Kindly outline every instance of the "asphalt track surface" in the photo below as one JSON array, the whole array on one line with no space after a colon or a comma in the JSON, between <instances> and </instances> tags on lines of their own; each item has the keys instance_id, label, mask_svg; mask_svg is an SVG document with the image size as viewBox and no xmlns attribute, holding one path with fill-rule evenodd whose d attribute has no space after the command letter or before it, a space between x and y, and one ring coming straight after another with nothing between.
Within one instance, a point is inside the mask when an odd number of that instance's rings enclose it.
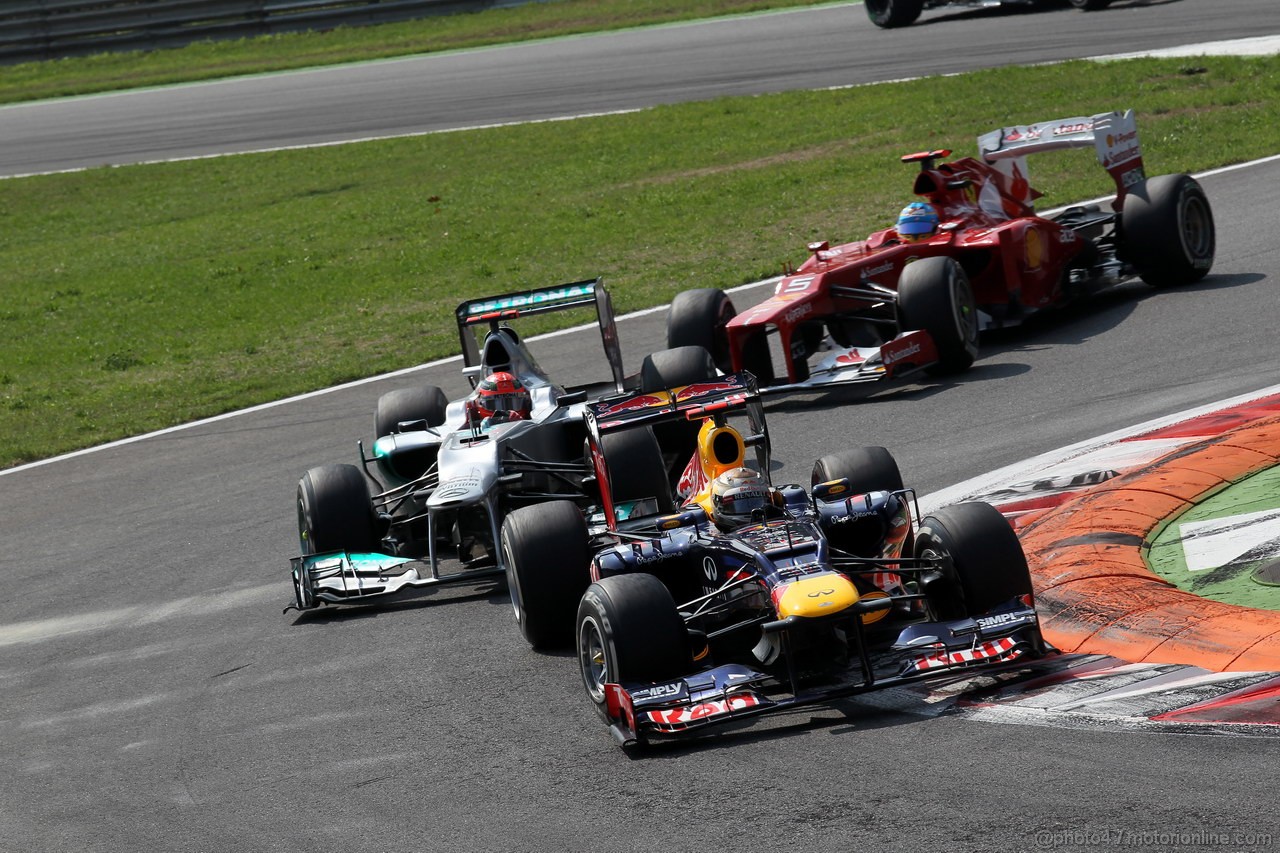
<instances>
[{"instance_id":1,"label":"asphalt track surface","mask_svg":"<svg viewBox=\"0 0 1280 853\"><path fill-rule=\"evenodd\" d=\"M1280 33L1280 4L1272 0L1120 0L1103 14L1081 13L1059 2L992 10L940 10L927 13L916 26L894 31L877 30L857 4L657 28L335 68L0 108L0 176L338 141L635 108L716 97L846 85L1012 64L1024 64ZM1010 116L1010 123L1038 119Z\"/></svg>"},{"instance_id":2,"label":"asphalt track surface","mask_svg":"<svg viewBox=\"0 0 1280 853\"><path fill-rule=\"evenodd\" d=\"M632 760L616 749L588 706L570 658L529 652L517 635L504 593L483 588L397 608L304 618L279 614L290 598L286 561L294 552L293 492L298 475L315 463L354 460L354 439L368 435L378 394L417 381L440 384L453 396L466 387L453 364L350 388L0 476L0 537L7 594L0 598L0 849L34 851L596 851L701 850L743 846L785 850L1093 850L1097 848L1252 850L1268 845L1203 841L1209 833L1279 833L1273 796L1278 740L995 725L872 697L769 721L745 732ZM927 493L1015 461L1114 429L1276 384L1275 287L1280 268L1274 188L1280 184L1280 161L1204 179L1219 222L1219 256L1213 275L1196 286L1159 292L1133 282L1015 332L989 339L974 370L953 382L912 386L860 403L839 392L771 405L780 480L806 480L813 458L836 447L879 443L894 449L908 482ZM595 338L570 335L536 342L536 354L553 374L579 379ZM630 367L662 343L662 314L624 320L619 330ZM1193 3L1143 6L1148 14Z\"/></svg>"}]
</instances>

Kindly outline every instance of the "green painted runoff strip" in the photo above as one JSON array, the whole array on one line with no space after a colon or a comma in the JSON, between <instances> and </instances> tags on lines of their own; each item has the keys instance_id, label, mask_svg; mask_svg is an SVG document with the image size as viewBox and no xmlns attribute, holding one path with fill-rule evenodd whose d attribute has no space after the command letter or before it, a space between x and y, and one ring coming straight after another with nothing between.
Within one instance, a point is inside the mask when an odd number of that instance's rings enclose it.
<instances>
[{"instance_id":1,"label":"green painted runoff strip","mask_svg":"<svg viewBox=\"0 0 1280 853\"><path fill-rule=\"evenodd\" d=\"M1157 574L1182 589L1216 601L1261 609L1280 610L1280 587L1262 584L1252 579L1256 571L1280 558L1280 468L1272 468L1258 473L1221 491L1167 523L1152 541L1147 557L1149 566Z\"/></svg>"}]
</instances>

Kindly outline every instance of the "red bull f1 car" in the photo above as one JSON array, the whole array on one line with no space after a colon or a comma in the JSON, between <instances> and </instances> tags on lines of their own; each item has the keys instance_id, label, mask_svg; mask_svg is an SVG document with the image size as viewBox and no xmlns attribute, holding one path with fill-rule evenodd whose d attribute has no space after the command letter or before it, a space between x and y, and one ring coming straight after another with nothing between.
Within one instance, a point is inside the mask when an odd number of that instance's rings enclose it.
<instances>
[{"instance_id":1,"label":"red bull f1 car","mask_svg":"<svg viewBox=\"0 0 1280 853\"><path fill-rule=\"evenodd\" d=\"M902 161L920 166L912 190L938 218L932 236L904 238L892 227L846 245L810 244L810 258L781 279L770 299L740 313L722 290L702 289L679 293L670 307L667 326L669 346L698 345L710 350L723 371L749 370L759 379L764 394L816 388L839 383L873 383L924 367L937 375L968 369L976 356L979 331L1019 324L1030 315L1136 276L1157 288L1198 281L1210 271L1215 254L1215 228L1210 204L1199 184L1187 174L1146 177L1134 114L1130 110L993 130L978 139L979 157L946 161L949 149L907 154ZM1037 215L1033 204L1042 195L1029 184L1026 158L1035 152L1090 147L1115 182L1116 195L1109 203L1072 206L1052 216Z\"/></svg>"},{"instance_id":2,"label":"red bull f1 car","mask_svg":"<svg viewBox=\"0 0 1280 853\"><path fill-rule=\"evenodd\" d=\"M506 519L502 539L518 619L555 621L563 638L574 642L585 691L623 748L662 739L691 737L768 714L963 670L1017 667L1047 651L1040 634L1025 557L1009 523L987 503L946 506L923 520L892 456L882 447L854 448L816 461L809 486L768 484L770 450L763 409L754 379L746 372L667 393L588 405L589 441L603 499L598 516L586 517L570 503L549 503L517 510ZM601 446L614 434L651 435L654 428L674 422L698 425L697 449L679 489L623 502L609 498L619 480ZM756 484L718 491L723 482Z\"/></svg>"},{"instance_id":3,"label":"red bull f1 car","mask_svg":"<svg viewBox=\"0 0 1280 853\"><path fill-rule=\"evenodd\" d=\"M586 511L600 503L593 470L583 451L588 433L582 414L587 401L611 395L644 393L716 375L708 353L689 347L646 355L639 374L625 377L610 297L599 279L463 302L456 310L465 373L476 389L467 397L450 402L434 385L399 389L383 395L377 404L372 455L359 442L360 464L321 465L306 472L298 484L296 505L301 555L291 560L296 609L307 610L326 604L367 604L422 596L435 587L500 577L505 571L497 545L502 520L511 509L551 499L566 500ZM517 318L575 308L595 309L611 380L568 388L554 382L539 366L512 324ZM692 448L691 435L667 429L651 458L628 446L626 437L608 446L637 488L652 492L651 478L664 485L666 468Z\"/></svg>"},{"instance_id":4,"label":"red bull f1 car","mask_svg":"<svg viewBox=\"0 0 1280 853\"><path fill-rule=\"evenodd\" d=\"M863 0L869 18L875 25L884 28L892 28L906 26L916 22L923 10L944 7L990 8L1008 5L1032 5L1040 0ZM1102 10L1109 6L1113 0L1070 0L1071 6L1086 11Z\"/></svg>"}]
</instances>

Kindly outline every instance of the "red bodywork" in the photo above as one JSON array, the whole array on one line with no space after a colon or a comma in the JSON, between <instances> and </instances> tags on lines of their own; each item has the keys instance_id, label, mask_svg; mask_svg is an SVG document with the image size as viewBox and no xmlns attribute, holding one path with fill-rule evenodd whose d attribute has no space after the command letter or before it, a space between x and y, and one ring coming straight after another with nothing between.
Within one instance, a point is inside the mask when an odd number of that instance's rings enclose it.
<instances>
[{"instance_id":1,"label":"red bodywork","mask_svg":"<svg viewBox=\"0 0 1280 853\"><path fill-rule=\"evenodd\" d=\"M1023 199L1036 196L1016 172L1014 178L977 159L965 158L933 166L933 159L951 152L934 151L902 158L907 162L921 161L924 167L916 177L914 192L934 205L942 222L937 236L916 243L900 243L893 228L873 233L865 240L833 247L823 243L810 245L811 257L779 282L772 297L732 318L727 327L734 370L744 369L743 350L750 337L776 327L787 362L788 381L802 380L792 355L802 326L840 315L863 313L885 302L867 291L870 284L894 290L904 266L915 260L942 254L956 259L966 271L986 327L1014 323L1023 314L1063 301L1064 270L1090 245L1070 228L1038 216Z\"/></svg>"}]
</instances>

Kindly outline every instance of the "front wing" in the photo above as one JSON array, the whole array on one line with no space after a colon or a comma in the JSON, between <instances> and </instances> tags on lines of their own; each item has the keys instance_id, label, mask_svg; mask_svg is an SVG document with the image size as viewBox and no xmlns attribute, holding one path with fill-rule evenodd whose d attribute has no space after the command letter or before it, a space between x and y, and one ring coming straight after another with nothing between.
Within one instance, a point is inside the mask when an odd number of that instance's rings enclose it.
<instances>
[{"instance_id":1,"label":"front wing","mask_svg":"<svg viewBox=\"0 0 1280 853\"><path fill-rule=\"evenodd\" d=\"M348 605L387 603L421 597L439 586L480 581L504 574L501 567L491 565L443 574L431 569L431 562L376 553L333 553L300 556L291 559L291 570L296 603L284 610L310 610L325 604Z\"/></svg>"},{"instance_id":2,"label":"front wing","mask_svg":"<svg viewBox=\"0 0 1280 853\"><path fill-rule=\"evenodd\" d=\"M609 684L604 687L611 734L622 747L642 745L653 739L685 738L741 723L756 717L972 669L1008 668L1041 655L1045 649L1034 610L1028 606L995 615L944 622L918 623L904 628L891 646L873 656L870 678L857 666L849 670L855 679L791 692L774 676L743 664L725 664L670 682Z\"/></svg>"},{"instance_id":3,"label":"front wing","mask_svg":"<svg viewBox=\"0 0 1280 853\"><path fill-rule=\"evenodd\" d=\"M829 351L810 368L808 377L800 382L760 386L761 396L809 390L817 390L836 385L869 385L889 380L901 380L939 361L936 345L927 331L909 331L878 347L848 347ZM868 392L876 389L867 387Z\"/></svg>"}]
</instances>

